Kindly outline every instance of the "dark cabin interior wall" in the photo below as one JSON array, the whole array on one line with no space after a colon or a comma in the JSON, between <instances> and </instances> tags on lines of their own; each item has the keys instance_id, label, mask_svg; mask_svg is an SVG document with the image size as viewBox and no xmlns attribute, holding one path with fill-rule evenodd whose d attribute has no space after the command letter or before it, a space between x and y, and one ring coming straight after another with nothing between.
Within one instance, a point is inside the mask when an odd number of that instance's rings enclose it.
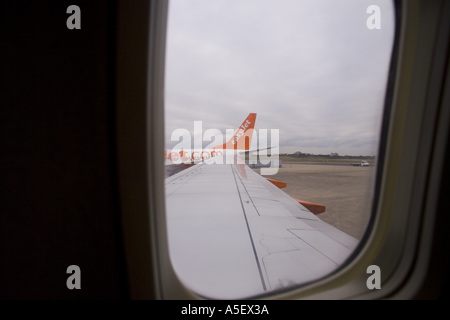
<instances>
[{"instance_id":1,"label":"dark cabin interior wall","mask_svg":"<svg viewBox=\"0 0 450 320\"><path fill-rule=\"evenodd\" d=\"M0 10L1 72L0 127L0 298L5 299L121 299L128 297L124 251L122 247L117 179L114 90L115 81L116 1L13 1L2 3ZM81 290L69 290L65 284L69 276L65 271L69 265L78 265L81 270ZM74 3L81 8L81 30L69 30L66 25L69 15L65 10Z\"/></svg>"}]
</instances>

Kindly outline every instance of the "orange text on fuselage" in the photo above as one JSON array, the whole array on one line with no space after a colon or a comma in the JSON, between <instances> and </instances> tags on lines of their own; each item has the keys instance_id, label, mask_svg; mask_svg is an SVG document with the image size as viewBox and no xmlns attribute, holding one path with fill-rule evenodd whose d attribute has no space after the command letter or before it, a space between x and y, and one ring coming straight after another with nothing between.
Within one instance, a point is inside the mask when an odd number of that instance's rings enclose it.
<instances>
[{"instance_id":1,"label":"orange text on fuselage","mask_svg":"<svg viewBox=\"0 0 450 320\"><path fill-rule=\"evenodd\" d=\"M223 156L223 152L221 150L209 149L210 150L206 149L202 150L196 150L192 151L184 150L178 151L174 150L170 151L165 149L164 156L165 160L168 160L175 163L185 162L183 163L190 162L202 161L218 156Z\"/></svg>"}]
</instances>

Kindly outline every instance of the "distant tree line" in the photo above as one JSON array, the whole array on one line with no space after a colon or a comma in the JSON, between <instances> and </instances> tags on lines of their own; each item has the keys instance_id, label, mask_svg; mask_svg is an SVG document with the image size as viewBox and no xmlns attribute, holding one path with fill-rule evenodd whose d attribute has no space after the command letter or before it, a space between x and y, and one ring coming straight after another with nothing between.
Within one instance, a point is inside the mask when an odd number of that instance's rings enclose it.
<instances>
[{"instance_id":1,"label":"distant tree line","mask_svg":"<svg viewBox=\"0 0 450 320\"><path fill-rule=\"evenodd\" d=\"M375 156L360 155L356 156L348 155L340 155L337 153L333 152L329 154L320 154L304 153L300 151L296 151L298 152L290 153L280 153L280 156L288 156L298 158L320 158L341 159L371 159L371 160L375 159Z\"/></svg>"}]
</instances>

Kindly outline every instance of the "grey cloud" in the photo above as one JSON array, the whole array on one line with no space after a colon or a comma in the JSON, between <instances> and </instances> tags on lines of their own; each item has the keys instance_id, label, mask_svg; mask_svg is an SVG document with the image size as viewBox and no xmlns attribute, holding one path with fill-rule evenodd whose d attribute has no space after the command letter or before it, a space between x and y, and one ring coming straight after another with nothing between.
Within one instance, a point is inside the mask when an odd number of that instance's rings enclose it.
<instances>
[{"instance_id":1,"label":"grey cloud","mask_svg":"<svg viewBox=\"0 0 450 320\"><path fill-rule=\"evenodd\" d=\"M306 148L344 154L373 152L378 136L393 35L392 6L389 1L334 0L328 1L265 1L227 0L205 1L193 0L187 1L173 0L169 13L169 24L166 80L166 142L175 128L192 129L194 120L203 120L205 128L236 128L250 112L258 113L257 128L280 128L280 146L300 149L307 153ZM377 3L382 9L382 29L374 31L364 27L367 18L366 7Z\"/></svg>"}]
</instances>

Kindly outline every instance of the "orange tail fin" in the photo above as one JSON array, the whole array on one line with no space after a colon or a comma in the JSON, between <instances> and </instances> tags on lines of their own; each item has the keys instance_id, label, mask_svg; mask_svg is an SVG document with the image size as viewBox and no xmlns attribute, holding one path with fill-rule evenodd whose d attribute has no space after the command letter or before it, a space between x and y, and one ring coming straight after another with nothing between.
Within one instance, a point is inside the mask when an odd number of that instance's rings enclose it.
<instances>
[{"instance_id":1,"label":"orange tail fin","mask_svg":"<svg viewBox=\"0 0 450 320\"><path fill-rule=\"evenodd\" d=\"M241 125L233 135L229 141L222 145L214 147L214 149L219 149L250 150L250 146L256 120L256 113L250 113Z\"/></svg>"}]
</instances>

